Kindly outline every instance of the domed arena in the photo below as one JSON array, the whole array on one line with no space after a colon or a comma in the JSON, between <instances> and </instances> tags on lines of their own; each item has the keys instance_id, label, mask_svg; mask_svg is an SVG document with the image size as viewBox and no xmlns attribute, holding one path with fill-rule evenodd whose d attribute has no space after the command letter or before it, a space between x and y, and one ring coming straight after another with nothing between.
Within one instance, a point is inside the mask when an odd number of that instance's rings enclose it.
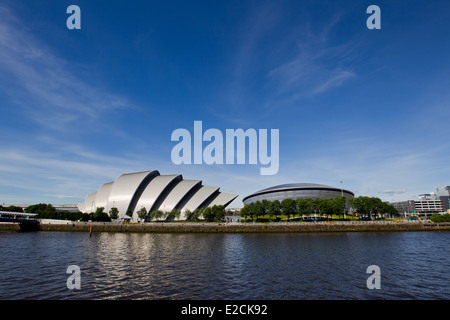
<instances>
[{"instance_id":1,"label":"domed arena","mask_svg":"<svg viewBox=\"0 0 450 320\"><path fill-rule=\"evenodd\" d=\"M271 187L258 191L243 198L244 205L258 201L267 200L272 201L277 200L281 201L287 198L291 199L304 198L320 198L324 199L329 198L334 198L338 196L344 196L348 199L354 197L354 193L348 190L320 184L310 183L294 183L290 184L284 184Z\"/></svg>"}]
</instances>

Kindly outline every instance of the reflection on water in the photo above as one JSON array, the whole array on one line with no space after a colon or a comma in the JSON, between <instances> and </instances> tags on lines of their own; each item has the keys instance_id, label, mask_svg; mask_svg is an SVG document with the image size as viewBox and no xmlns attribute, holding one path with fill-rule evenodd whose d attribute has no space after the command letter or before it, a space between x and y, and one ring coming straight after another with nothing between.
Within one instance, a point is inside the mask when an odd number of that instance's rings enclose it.
<instances>
[{"instance_id":1,"label":"reflection on water","mask_svg":"<svg viewBox=\"0 0 450 320\"><path fill-rule=\"evenodd\" d=\"M319 233L297 234L165 234L133 233L93 233L91 237L86 233L45 232L25 233L0 232L0 272L3 276L0 280L0 299L240 299L450 299L450 281L447 274L450 269L449 241L450 233L429 232L379 233ZM374 264L381 268L381 290L370 290L366 288L367 267ZM81 272L81 290L69 290L66 285L68 265L79 265Z\"/></svg>"}]
</instances>

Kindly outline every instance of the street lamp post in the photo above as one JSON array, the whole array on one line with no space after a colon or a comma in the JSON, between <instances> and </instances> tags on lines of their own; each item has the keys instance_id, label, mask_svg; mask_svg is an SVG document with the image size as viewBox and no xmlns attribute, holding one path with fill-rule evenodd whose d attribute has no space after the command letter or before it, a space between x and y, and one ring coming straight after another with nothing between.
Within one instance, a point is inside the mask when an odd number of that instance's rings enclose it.
<instances>
[{"instance_id":1,"label":"street lamp post","mask_svg":"<svg viewBox=\"0 0 450 320\"><path fill-rule=\"evenodd\" d=\"M340 181L341 187L341 195L343 198L343 186L342 185L343 181L342 180ZM344 204L344 221L346 219L345 208L345 201Z\"/></svg>"}]
</instances>

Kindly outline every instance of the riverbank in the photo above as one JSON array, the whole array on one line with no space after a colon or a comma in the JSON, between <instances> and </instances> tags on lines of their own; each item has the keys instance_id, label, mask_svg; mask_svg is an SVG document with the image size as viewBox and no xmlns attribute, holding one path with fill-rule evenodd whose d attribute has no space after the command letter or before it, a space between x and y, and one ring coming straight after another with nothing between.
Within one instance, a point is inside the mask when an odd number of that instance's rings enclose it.
<instances>
[{"instance_id":1,"label":"riverbank","mask_svg":"<svg viewBox=\"0 0 450 320\"><path fill-rule=\"evenodd\" d=\"M46 224L42 222L38 228L42 231L63 231L86 232L137 232L160 233L241 233L276 232L280 233L285 232L374 232L401 231L450 231L450 223L414 222L408 222L335 222L329 223L325 222L295 223L189 223L172 222L160 223L127 224L92 222L79 222L60 224L52 223ZM9 230L20 231L19 224L0 224L0 230Z\"/></svg>"}]
</instances>

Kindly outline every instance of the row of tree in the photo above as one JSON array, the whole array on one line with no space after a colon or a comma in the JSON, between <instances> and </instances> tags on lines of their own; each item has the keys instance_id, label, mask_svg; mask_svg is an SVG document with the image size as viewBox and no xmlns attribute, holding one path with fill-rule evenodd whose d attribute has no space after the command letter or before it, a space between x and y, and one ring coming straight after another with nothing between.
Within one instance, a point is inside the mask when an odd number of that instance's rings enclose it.
<instances>
[{"instance_id":1,"label":"row of tree","mask_svg":"<svg viewBox=\"0 0 450 320\"><path fill-rule=\"evenodd\" d=\"M376 218L380 217L382 218L387 216L392 217L399 216L398 210L392 205L386 202L384 202L380 199L376 197L359 196L359 197L350 198L349 203L354 212L363 217Z\"/></svg>"},{"instance_id":2,"label":"row of tree","mask_svg":"<svg viewBox=\"0 0 450 320\"><path fill-rule=\"evenodd\" d=\"M398 216L399 214L396 208L378 198L362 196L351 198L347 200L344 196L324 199L318 198L305 198L277 200L271 201L267 200L257 201L253 203L247 204L241 209L241 217L245 218L250 216L251 220L267 217L271 220L279 220L283 216L288 219L292 217L316 216L327 217L334 216L343 217L346 212L351 208L352 214L356 213L359 217L373 219L371 218L390 216ZM105 213L103 207L97 208L95 212L85 214L80 212L62 212L58 211L50 204L41 204L43 203L26 207L25 212L37 214L37 218L46 219L58 219L88 221L109 221L119 218L119 213L118 209L114 207L109 210L109 214ZM184 213L188 221L196 221L202 219L208 222L213 221L222 221L226 213L224 206L219 206L215 205L211 207L197 209L192 212L188 210ZM138 218L142 221L158 221L163 220L168 221L178 219L181 215L181 211L176 209L169 211L156 210L151 212L147 212L146 207L143 207L137 211ZM0 206L0 210L8 211L23 212L22 207L6 207L4 208ZM125 214L131 218L133 212L129 209Z\"/></svg>"},{"instance_id":3,"label":"row of tree","mask_svg":"<svg viewBox=\"0 0 450 320\"><path fill-rule=\"evenodd\" d=\"M79 212L70 212L58 211L50 204L39 203L41 204L37 204L29 206L23 210L27 213L33 213L37 214L35 218L42 219L56 219L76 221L79 220L83 221L87 221L90 219L89 215Z\"/></svg>"},{"instance_id":4,"label":"row of tree","mask_svg":"<svg viewBox=\"0 0 450 320\"><path fill-rule=\"evenodd\" d=\"M351 208L353 213L357 213L360 217L367 217L371 219L374 217L389 215L390 216L397 216L399 211L391 205L382 201L378 198L360 196L360 197L347 199L343 196L336 196L338 197L325 199L319 198L313 198L283 199L281 202L278 200L271 201L267 200L257 201L249 204L245 204L241 211L241 218L251 217L252 222L256 216L256 220L267 217L271 220L278 220L283 216L288 219L292 217L316 216L329 218L331 216L343 217L347 210Z\"/></svg>"},{"instance_id":5,"label":"row of tree","mask_svg":"<svg viewBox=\"0 0 450 320\"><path fill-rule=\"evenodd\" d=\"M4 207L0 205L0 211L17 212L22 213L24 212L22 207L16 206L10 206Z\"/></svg>"},{"instance_id":6,"label":"row of tree","mask_svg":"<svg viewBox=\"0 0 450 320\"><path fill-rule=\"evenodd\" d=\"M189 221L194 221L198 220L203 219L208 222L222 220L226 214L224 206L220 205L215 205L211 207L201 208L196 209L192 213L190 210L186 210L184 214ZM181 214L180 210L176 209L170 210L172 211L155 210L149 213L146 208L143 207L136 212L138 218L142 221L171 221L180 218ZM114 207L109 210L109 219L117 219L119 216L119 212L117 208ZM105 208L101 207L96 209L97 215L104 214L104 209ZM126 213L127 216L132 217L133 211L129 209Z\"/></svg>"},{"instance_id":7,"label":"row of tree","mask_svg":"<svg viewBox=\"0 0 450 320\"><path fill-rule=\"evenodd\" d=\"M20 207L4 207L0 206L0 211L35 213L37 219L56 219L76 221L100 221L105 222L117 219L119 218L119 210L115 207L111 208L108 213L104 212L105 208L103 207L99 207L93 212L88 213L76 212L68 212L58 211L50 204L41 203L29 206L24 210ZM222 220L226 213L224 206L215 205L211 207L197 209L192 212L186 209L185 214L187 220L194 221L202 219L206 221L213 221ZM177 209L169 211L156 210L148 213L145 207L143 207L136 212L140 221L157 221L162 220L169 221L177 219L181 216L181 211ZM132 210L128 210L125 214L130 217L132 217Z\"/></svg>"}]
</instances>

